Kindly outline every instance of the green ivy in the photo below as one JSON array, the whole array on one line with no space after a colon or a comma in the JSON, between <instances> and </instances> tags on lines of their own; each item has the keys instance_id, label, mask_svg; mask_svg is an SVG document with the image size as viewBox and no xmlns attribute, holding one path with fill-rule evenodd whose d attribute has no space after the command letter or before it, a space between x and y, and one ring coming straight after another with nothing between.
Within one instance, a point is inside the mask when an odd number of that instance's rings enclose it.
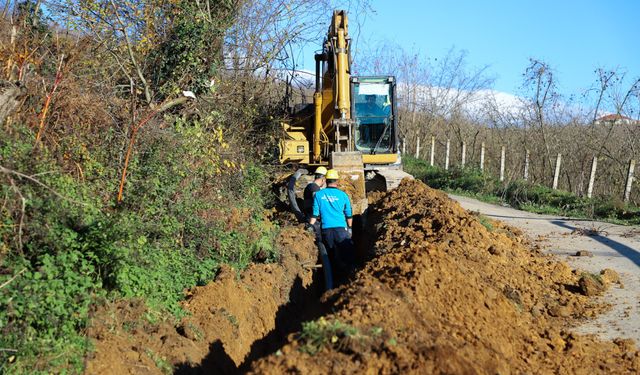
<instances>
[{"instance_id":1,"label":"green ivy","mask_svg":"<svg viewBox=\"0 0 640 375\"><path fill-rule=\"evenodd\" d=\"M165 96L180 90L190 90L197 94L204 92L210 89L209 83L215 72L219 63L224 34L231 22L236 5L234 1L219 1L212 3L212 8L210 14L204 14L195 1L183 0L174 5L174 17L170 31L170 37L156 49L151 52L150 56L154 63L154 82Z\"/></svg>"}]
</instances>

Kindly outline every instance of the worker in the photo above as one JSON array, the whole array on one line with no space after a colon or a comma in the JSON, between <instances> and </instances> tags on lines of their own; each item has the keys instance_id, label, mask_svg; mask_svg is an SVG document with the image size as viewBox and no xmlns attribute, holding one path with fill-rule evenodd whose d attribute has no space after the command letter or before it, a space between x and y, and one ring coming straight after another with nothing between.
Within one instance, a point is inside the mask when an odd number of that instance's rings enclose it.
<instances>
[{"instance_id":1,"label":"worker","mask_svg":"<svg viewBox=\"0 0 640 375\"><path fill-rule=\"evenodd\" d=\"M313 200L316 192L321 190L325 185L325 176L328 170L323 166L319 166L315 171L314 176L314 180L305 187L303 194L304 202L303 206L306 217L309 218L312 216Z\"/></svg>"},{"instance_id":2,"label":"worker","mask_svg":"<svg viewBox=\"0 0 640 375\"><path fill-rule=\"evenodd\" d=\"M292 175L291 175L287 184L287 195L291 209L294 214L299 221L300 222L306 222L309 220L305 215L300 209L297 202L296 189L296 184L299 178L303 175L309 174L306 169L299 169Z\"/></svg>"},{"instance_id":3,"label":"worker","mask_svg":"<svg viewBox=\"0 0 640 375\"><path fill-rule=\"evenodd\" d=\"M345 274L349 272L354 263L354 246L352 240L351 229L353 221L351 203L347 194L338 188L339 173L335 170L331 169L326 172L326 188L316 192L313 202L312 215L308 223L312 226L320 219L321 223L321 232L322 240L327 250L331 262L336 270Z\"/></svg>"},{"instance_id":4,"label":"worker","mask_svg":"<svg viewBox=\"0 0 640 375\"><path fill-rule=\"evenodd\" d=\"M356 110L361 120L361 123L359 127L360 135L358 142L359 146L369 146L377 141L375 134L378 134L374 131L381 125L379 123L383 121L383 107L378 104L376 95L365 95L365 102L356 104Z\"/></svg>"},{"instance_id":5,"label":"worker","mask_svg":"<svg viewBox=\"0 0 640 375\"><path fill-rule=\"evenodd\" d=\"M378 114L382 109L382 108L377 102L376 95L366 95L365 98L366 98L366 102L364 106L365 110L367 110L369 115L372 116L378 115Z\"/></svg>"}]
</instances>

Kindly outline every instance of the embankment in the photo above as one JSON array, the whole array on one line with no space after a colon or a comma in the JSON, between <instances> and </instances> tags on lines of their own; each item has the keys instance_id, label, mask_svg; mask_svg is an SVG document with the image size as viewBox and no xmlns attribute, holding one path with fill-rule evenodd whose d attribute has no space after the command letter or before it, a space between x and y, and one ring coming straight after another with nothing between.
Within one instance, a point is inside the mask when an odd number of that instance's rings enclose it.
<instances>
[{"instance_id":1,"label":"embankment","mask_svg":"<svg viewBox=\"0 0 640 375\"><path fill-rule=\"evenodd\" d=\"M86 374L160 374L174 371L178 373L236 373L244 363L268 354L281 346L288 333L299 328L300 319L315 319L321 312L317 288L314 284L311 265L316 263L317 253L312 236L298 228L288 227L282 230L278 239L278 245L281 255L279 263L270 264L254 264L239 275L232 268L223 268L214 282L189 291L183 306L188 315L179 322L164 321L154 322L159 317L149 316L146 309L142 304L134 302L121 302L102 307L97 311L88 333L95 343L95 351L87 361Z\"/></svg>"},{"instance_id":2,"label":"embankment","mask_svg":"<svg viewBox=\"0 0 640 375\"><path fill-rule=\"evenodd\" d=\"M491 231L444 194L429 188L419 181L404 181L398 189L383 195L371 207L371 225L375 228L377 256L360 271L354 281L337 292L332 312L298 335L276 353L253 364L254 373L296 373L309 374L332 373L433 373L437 374L596 373L636 374L640 372L640 356L633 342L622 340L607 342L571 333L569 328L572 323L595 315L604 308L580 293L579 274L564 264L525 245L518 232L495 222Z\"/></svg>"}]
</instances>

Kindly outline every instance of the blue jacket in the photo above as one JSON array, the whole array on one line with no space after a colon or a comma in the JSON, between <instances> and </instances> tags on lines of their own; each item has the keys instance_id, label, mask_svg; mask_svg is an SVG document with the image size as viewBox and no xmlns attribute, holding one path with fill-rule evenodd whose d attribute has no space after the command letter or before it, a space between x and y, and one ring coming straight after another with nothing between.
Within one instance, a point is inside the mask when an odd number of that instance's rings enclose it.
<instances>
[{"instance_id":1,"label":"blue jacket","mask_svg":"<svg viewBox=\"0 0 640 375\"><path fill-rule=\"evenodd\" d=\"M321 217L322 229L335 228L346 228L347 226L346 220L352 217L351 203L347 194L336 187L328 187L315 193L313 204L313 208L312 217L316 218Z\"/></svg>"}]
</instances>

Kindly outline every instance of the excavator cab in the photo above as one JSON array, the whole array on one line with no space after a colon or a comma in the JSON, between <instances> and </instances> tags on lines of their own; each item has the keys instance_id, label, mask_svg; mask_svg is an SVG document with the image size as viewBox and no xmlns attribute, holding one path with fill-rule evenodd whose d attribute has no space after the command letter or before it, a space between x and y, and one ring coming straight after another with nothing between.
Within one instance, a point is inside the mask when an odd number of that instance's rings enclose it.
<instances>
[{"instance_id":1,"label":"excavator cab","mask_svg":"<svg viewBox=\"0 0 640 375\"><path fill-rule=\"evenodd\" d=\"M395 77L352 77L351 81L352 101L352 117L355 121L355 150L360 152L364 155L387 154L397 153L395 94Z\"/></svg>"}]
</instances>

